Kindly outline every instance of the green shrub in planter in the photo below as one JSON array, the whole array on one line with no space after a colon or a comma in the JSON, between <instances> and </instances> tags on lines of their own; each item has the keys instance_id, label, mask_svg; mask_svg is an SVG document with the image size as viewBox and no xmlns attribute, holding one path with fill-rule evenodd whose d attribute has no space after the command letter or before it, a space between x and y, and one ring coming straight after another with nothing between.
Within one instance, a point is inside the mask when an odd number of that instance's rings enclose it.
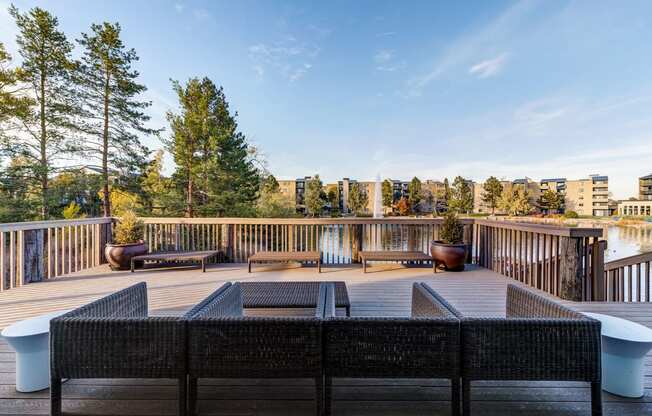
<instances>
[{"instance_id":1,"label":"green shrub in planter","mask_svg":"<svg viewBox=\"0 0 652 416\"><path fill-rule=\"evenodd\" d=\"M439 234L440 240L447 244L459 244L463 243L463 234L464 230L463 226L457 217L456 213L453 211L448 211L446 214Z\"/></svg>"},{"instance_id":2,"label":"green shrub in planter","mask_svg":"<svg viewBox=\"0 0 652 416\"><path fill-rule=\"evenodd\" d=\"M126 211L119 220L119 221L114 230L113 241L116 244L132 244L141 241L143 237L143 230L144 224L136 215L133 211Z\"/></svg>"}]
</instances>

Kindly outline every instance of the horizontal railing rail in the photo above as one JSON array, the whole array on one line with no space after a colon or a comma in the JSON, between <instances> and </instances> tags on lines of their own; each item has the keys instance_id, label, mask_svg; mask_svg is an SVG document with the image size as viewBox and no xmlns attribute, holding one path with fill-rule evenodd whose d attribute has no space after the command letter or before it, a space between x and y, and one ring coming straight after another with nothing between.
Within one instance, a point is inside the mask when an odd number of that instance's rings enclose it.
<instances>
[{"instance_id":1,"label":"horizontal railing rail","mask_svg":"<svg viewBox=\"0 0 652 416\"><path fill-rule=\"evenodd\" d=\"M104 263L103 246L109 241L113 219L109 218L91 218L87 219L45 221L0 224L0 292L29 283L87 269Z\"/></svg>"},{"instance_id":2,"label":"horizontal railing rail","mask_svg":"<svg viewBox=\"0 0 652 416\"><path fill-rule=\"evenodd\" d=\"M358 262L358 252L364 250L412 250L428 252L431 240L439 238L439 230L443 220L439 218L386 218L382 219L364 218L264 219L256 218L141 218L145 224L144 236L151 251L188 250L219 250L225 256L218 261L246 262L249 256L259 251L321 251L323 264L348 264ZM466 241L470 246L473 219L463 219Z\"/></svg>"},{"instance_id":3,"label":"horizontal railing rail","mask_svg":"<svg viewBox=\"0 0 652 416\"><path fill-rule=\"evenodd\" d=\"M604 283L606 290L606 300L614 302L650 302L652 289L652 276L651 272L652 260L652 252L649 252L608 262L604 266Z\"/></svg>"}]
</instances>

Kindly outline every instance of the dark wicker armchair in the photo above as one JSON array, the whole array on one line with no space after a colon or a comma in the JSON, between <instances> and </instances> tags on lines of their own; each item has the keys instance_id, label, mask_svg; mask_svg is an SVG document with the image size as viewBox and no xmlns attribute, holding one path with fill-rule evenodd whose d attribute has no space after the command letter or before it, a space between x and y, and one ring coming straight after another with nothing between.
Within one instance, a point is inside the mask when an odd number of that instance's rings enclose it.
<instances>
[{"instance_id":1,"label":"dark wicker armchair","mask_svg":"<svg viewBox=\"0 0 652 416\"><path fill-rule=\"evenodd\" d=\"M202 378L313 378L315 382L316 413L320 414L323 409L322 341L322 319L327 296L334 298L334 284L322 284L320 288L314 317L270 317L264 316L248 317L243 315L243 297L242 288L239 282L227 287L222 287L186 314L188 328L189 413L195 415L197 398L197 379Z\"/></svg>"},{"instance_id":2,"label":"dark wicker armchair","mask_svg":"<svg viewBox=\"0 0 652 416\"><path fill-rule=\"evenodd\" d=\"M475 380L535 380L578 381L590 383L591 391L592 415L602 414L601 393L601 323L523 288L510 284L507 289L506 318L462 318L462 340L463 414L470 415L471 382Z\"/></svg>"},{"instance_id":3,"label":"dark wicker armchair","mask_svg":"<svg viewBox=\"0 0 652 416\"><path fill-rule=\"evenodd\" d=\"M333 305L327 305L324 326L325 403L326 413L330 415L332 381L332 377L361 378L443 378L451 380L452 392L451 403L453 415L459 415L460 369L460 321L451 311L448 304L436 293L422 284L414 283L412 295L412 318L335 318Z\"/></svg>"},{"instance_id":4,"label":"dark wicker armchair","mask_svg":"<svg viewBox=\"0 0 652 416\"><path fill-rule=\"evenodd\" d=\"M185 323L181 318L158 317L148 317L147 291L145 283L139 283L74 310L51 321L50 326L51 360L51 415L61 415L62 402L61 381L66 378L169 378L178 380L178 415L186 415L186 338Z\"/></svg>"}]
</instances>

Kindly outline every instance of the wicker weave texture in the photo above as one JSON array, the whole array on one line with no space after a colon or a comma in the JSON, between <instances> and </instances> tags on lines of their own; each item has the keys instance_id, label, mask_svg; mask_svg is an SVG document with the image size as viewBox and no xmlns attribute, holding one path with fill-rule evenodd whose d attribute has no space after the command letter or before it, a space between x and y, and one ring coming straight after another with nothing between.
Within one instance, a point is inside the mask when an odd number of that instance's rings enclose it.
<instances>
[{"instance_id":1,"label":"wicker weave texture","mask_svg":"<svg viewBox=\"0 0 652 416\"><path fill-rule=\"evenodd\" d=\"M307 281L305 282L243 282L241 283L245 308L281 308L304 307L302 308L314 307L317 303L319 292L320 281ZM335 302L337 307L350 307L350 303L345 282L331 282L335 284Z\"/></svg>"},{"instance_id":2,"label":"wicker weave texture","mask_svg":"<svg viewBox=\"0 0 652 416\"><path fill-rule=\"evenodd\" d=\"M472 380L558 380L599 382L601 378L601 348L600 323L553 302L532 292L510 285L507 295L507 310L510 316L506 318L463 318L462 323L463 352L462 377Z\"/></svg>"},{"instance_id":3,"label":"wicker weave texture","mask_svg":"<svg viewBox=\"0 0 652 416\"><path fill-rule=\"evenodd\" d=\"M460 348L459 321L450 311L419 284L413 286L412 308L415 318L336 318L331 316L324 322L325 360L325 371L328 377L406 377L447 378L459 377L459 352Z\"/></svg>"},{"instance_id":4,"label":"wicker weave texture","mask_svg":"<svg viewBox=\"0 0 652 416\"><path fill-rule=\"evenodd\" d=\"M322 367L322 328L321 317L247 317L234 314L234 311L242 311L243 303L242 284L236 283L219 294L209 296L212 300L204 303L204 307L196 312L188 321L188 353L189 373L191 377L240 377L244 378L291 377L316 377L321 375ZM319 284L314 305L317 311L323 311L324 305L319 302Z\"/></svg>"}]
</instances>

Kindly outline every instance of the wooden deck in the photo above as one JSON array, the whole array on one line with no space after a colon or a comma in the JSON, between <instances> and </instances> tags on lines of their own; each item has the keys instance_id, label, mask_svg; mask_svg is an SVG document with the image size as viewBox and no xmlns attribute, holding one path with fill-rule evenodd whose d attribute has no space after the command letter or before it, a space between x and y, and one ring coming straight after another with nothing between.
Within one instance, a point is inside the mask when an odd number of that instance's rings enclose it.
<instances>
[{"instance_id":1,"label":"wooden deck","mask_svg":"<svg viewBox=\"0 0 652 416\"><path fill-rule=\"evenodd\" d=\"M325 268L319 276L313 268L259 267L251 274L246 274L246 265L221 265L210 267L205 274L191 268L148 270L133 274L126 272L112 272L103 267L75 275L29 285L0 294L0 326L50 311L72 308L137 282L146 281L149 288L151 313L159 315L180 314L225 281L324 280L341 280L347 282L352 305L352 315L408 316L412 281L424 281L429 283L463 312L479 316L504 315L505 291L508 280L488 270L475 268L462 273L432 273L431 268L405 268L399 265L376 266L365 275L359 267ZM439 380L357 380L344 379L334 381L334 415L449 415L449 392L447 382ZM313 407L313 389L309 380L210 380L199 384L199 413L215 415L311 415ZM65 413L81 415L172 415L175 410L175 381L145 380L73 380L63 385ZM486 382L474 384L472 409L473 415L589 415L589 389L579 383L543 382ZM26 394L15 392L14 353L0 340L0 414L49 414L48 391ZM604 414L621 416L652 414L652 355L647 362L646 395L641 399L626 399L604 393ZM652 327L652 304L611 304L587 303L573 306L585 311L603 312L633 320Z\"/></svg>"}]
</instances>

